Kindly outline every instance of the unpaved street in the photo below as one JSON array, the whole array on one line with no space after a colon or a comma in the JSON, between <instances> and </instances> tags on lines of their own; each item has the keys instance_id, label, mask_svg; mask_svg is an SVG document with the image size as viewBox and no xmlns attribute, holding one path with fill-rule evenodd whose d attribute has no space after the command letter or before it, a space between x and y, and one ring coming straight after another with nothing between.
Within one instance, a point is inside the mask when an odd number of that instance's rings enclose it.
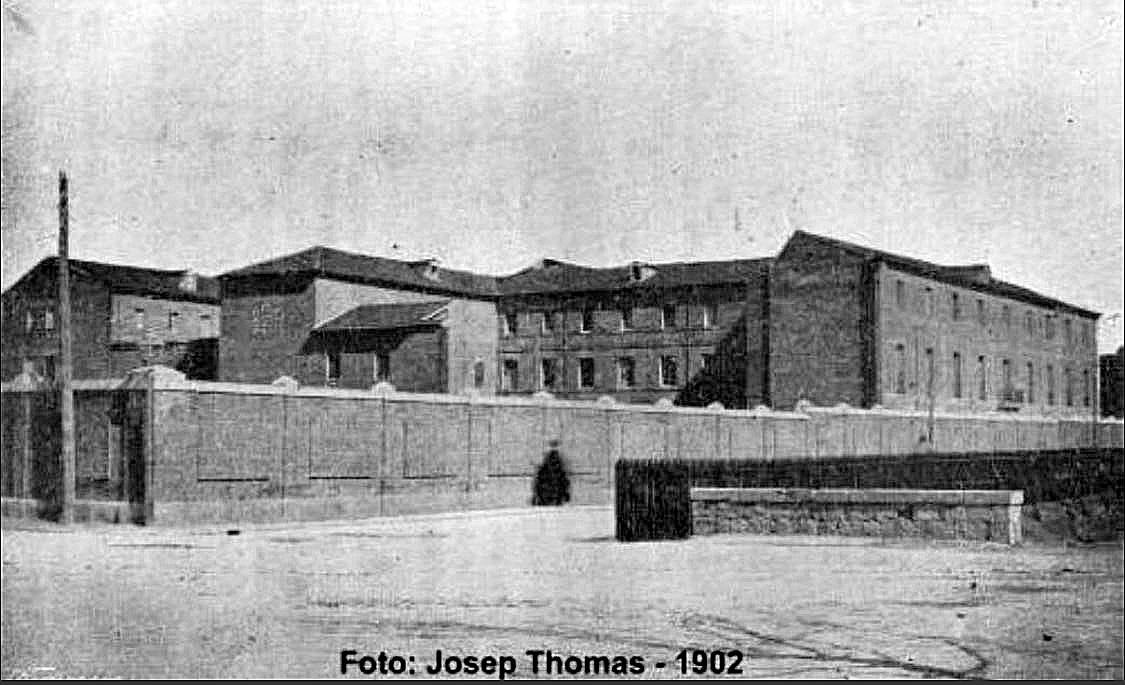
<instances>
[{"instance_id":1,"label":"unpaved street","mask_svg":"<svg viewBox=\"0 0 1125 685\"><path fill-rule=\"evenodd\" d=\"M1121 543L1081 548L1032 544L1016 549L993 544L770 536L695 537L686 541L622 544L613 540L610 508L568 508L374 520L245 527L235 536L220 528L55 527L6 520L3 535L3 676L338 677L342 649L362 655L412 656L419 677L440 648L444 656L513 656L521 677L553 677L557 673L533 672L527 650L550 650L557 655L643 657L644 677L682 677L676 655L683 648L742 652L743 677L921 677L1122 678L1123 559Z\"/></svg>"}]
</instances>

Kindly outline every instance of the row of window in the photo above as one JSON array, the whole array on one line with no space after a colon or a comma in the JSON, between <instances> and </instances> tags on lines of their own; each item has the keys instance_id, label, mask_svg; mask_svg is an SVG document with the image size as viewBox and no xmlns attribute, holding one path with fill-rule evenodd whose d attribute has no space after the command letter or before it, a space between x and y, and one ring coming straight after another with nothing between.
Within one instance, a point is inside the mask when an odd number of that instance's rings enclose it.
<instances>
[{"instance_id":1,"label":"row of window","mask_svg":"<svg viewBox=\"0 0 1125 685\"><path fill-rule=\"evenodd\" d=\"M1028 337L1038 335L1050 340L1056 338L1056 320L1058 315L1047 313L1038 316L1033 309L1024 312L1023 323L1024 330ZM933 316L936 312L934 288L925 285L921 291L922 303L918 310L928 316ZM951 318L955 321L964 320L965 314L961 294L953 291L950 295ZM984 327L989 324L988 303L982 298L977 298L975 307L977 322ZM901 309L909 308L906 283L901 280L896 280L896 304ZM1070 318L1062 318L1065 342L1069 345L1075 343L1075 326ZM1000 310L1000 321L1005 329L1010 330L1013 324L1011 305L1003 304ZM1090 345L1092 341L1092 327L1088 324L1079 323L1077 327L1082 345Z\"/></svg>"},{"instance_id":2,"label":"row of window","mask_svg":"<svg viewBox=\"0 0 1125 685\"><path fill-rule=\"evenodd\" d=\"M678 306L674 304L663 304L660 309L658 328L662 330L678 328ZM565 320L568 313L549 311L543 313L539 320L540 324L539 332L543 335L552 335L557 332L558 318ZM504 312L501 318L502 329L505 337L519 334L519 313L514 311ZM624 307L617 310L619 318L619 331L635 330L634 307ZM583 333L593 332L595 308L586 308L579 311L579 331ZM712 328L718 319L718 308L716 304L710 303L702 306L702 328Z\"/></svg>"},{"instance_id":3,"label":"row of window","mask_svg":"<svg viewBox=\"0 0 1125 685\"><path fill-rule=\"evenodd\" d=\"M1038 401L1040 377L1034 361L1027 361L1023 369L1022 388L1016 388L1016 371L1011 360L1004 357L1001 361L1001 380L999 388L994 388L996 399L1007 402L1032 404ZM973 396L980 400L989 400L988 374L988 358L984 355L978 355L975 361L975 369L973 377L976 387L971 391L964 386L965 362L960 352L953 352L950 364L951 395L958 399ZM1058 399L1066 406L1075 406L1077 375L1069 366L1063 369L1063 398L1057 398L1056 393L1057 374L1053 364L1046 364L1043 376L1045 383L1045 400L1047 405L1055 405ZM904 394L908 391L906 350L904 344L897 344L895 348L894 393ZM933 348L925 348L925 385L919 390L928 395L936 394L935 384L938 370ZM1081 371L1082 406L1091 407L1093 390L1092 377L1088 368Z\"/></svg>"},{"instance_id":4,"label":"row of window","mask_svg":"<svg viewBox=\"0 0 1125 685\"><path fill-rule=\"evenodd\" d=\"M554 391L567 389L561 360L557 358L541 358L539 362L535 388L539 390ZM666 388L680 387L680 358L674 355L664 355L655 360L657 385ZM638 387L637 376L637 363L634 357L625 356L614 359L614 390L626 390ZM591 357L579 357L572 389L583 390L597 390L597 380L595 370L595 359ZM521 389L519 360L507 359L502 362L501 390L509 393ZM701 368L705 370L713 365L714 355L703 353Z\"/></svg>"},{"instance_id":5,"label":"row of window","mask_svg":"<svg viewBox=\"0 0 1125 685\"><path fill-rule=\"evenodd\" d=\"M146 309L138 307L133 309L133 321L137 330L144 331L146 328ZM174 331L180 319L180 313L176 311L170 311L166 313L167 331ZM209 313L199 313L199 321L204 324L209 324L213 316Z\"/></svg>"}]
</instances>

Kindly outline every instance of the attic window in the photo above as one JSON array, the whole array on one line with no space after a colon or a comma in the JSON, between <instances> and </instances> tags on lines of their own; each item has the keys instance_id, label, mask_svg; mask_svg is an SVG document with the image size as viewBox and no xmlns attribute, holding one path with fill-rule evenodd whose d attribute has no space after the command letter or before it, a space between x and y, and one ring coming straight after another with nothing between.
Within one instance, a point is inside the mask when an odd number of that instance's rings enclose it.
<instances>
[{"instance_id":1,"label":"attic window","mask_svg":"<svg viewBox=\"0 0 1125 685\"><path fill-rule=\"evenodd\" d=\"M198 287L198 275L192 272L185 272L182 276L179 282L179 289L186 292L196 292Z\"/></svg>"},{"instance_id":2,"label":"attic window","mask_svg":"<svg viewBox=\"0 0 1125 685\"><path fill-rule=\"evenodd\" d=\"M656 269L649 265L639 262L632 262L630 266L630 280L633 282L640 282L648 279L655 275Z\"/></svg>"}]
</instances>

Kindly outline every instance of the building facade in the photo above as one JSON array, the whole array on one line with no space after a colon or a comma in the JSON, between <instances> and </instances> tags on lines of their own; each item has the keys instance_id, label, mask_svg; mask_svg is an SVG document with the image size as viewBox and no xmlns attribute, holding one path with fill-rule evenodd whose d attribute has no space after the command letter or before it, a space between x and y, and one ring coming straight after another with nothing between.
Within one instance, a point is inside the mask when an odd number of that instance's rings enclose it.
<instances>
[{"instance_id":1,"label":"building facade","mask_svg":"<svg viewBox=\"0 0 1125 685\"><path fill-rule=\"evenodd\" d=\"M471 390L490 395L496 389L496 286L493 278L440 268L432 261L406 262L354 254L320 246L221 275L223 331L219 346L221 380L236 382L267 383L287 375L302 384L365 389L386 381L401 391L459 393Z\"/></svg>"},{"instance_id":2,"label":"building facade","mask_svg":"<svg viewBox=\"0 0 1125 685\"><path fill-rule=\"evenodd\" d=\"M500 280L499 373L501 393L547 392L562 398L593 399L606 394L624 402L651 402L662 399L691 403L723 402L724 406L745 407L767 402L763 357L767 348L761 324L765 317L769 260L658 264L634 263L626 266L596 269L547 259L536 266Z\"/></svg>"},{"instance_id":3,"label":"building facade","mask_svg":"<svg viewBox=\"0 0 1125 685\"><path fill-rule=\"evenodd\" d=\"M802 399L821 405L843 402L856 406L950 412L1013 411L1037 414L1079 415L1093 413L1097 395L1096 314L993 278L987 265L941 266L798 231L775 261L770 302L770 386L775 406L789 408Z\"/></svg>"},{"instance_id":4,"label":"building facade","mask_svg":"<svg viewBox=\"0 0 1125 685\"><path fill-rule=\"evenodd\" d=\"M159 270L75 260L70 260L71 289L73 377L77 379L119 378L132 368L153 364L169 365L196 379L215 379L220 318L217 282L192 272ZM2 347L0 354L3 380L8 381L25 371L46 380L53 380L58 363L58 262L54 257L43 260L3 293Z\"/></svg>"}]
</instances>

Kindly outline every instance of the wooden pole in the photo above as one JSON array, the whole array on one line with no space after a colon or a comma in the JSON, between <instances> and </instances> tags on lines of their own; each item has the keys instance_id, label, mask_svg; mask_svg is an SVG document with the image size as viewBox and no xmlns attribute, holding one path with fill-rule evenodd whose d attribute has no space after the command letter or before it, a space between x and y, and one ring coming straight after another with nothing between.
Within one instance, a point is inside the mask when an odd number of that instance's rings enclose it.
<instances>
[{"instance_id":1,"label":"wooden pole","mask_svg":"<svg viewBox=\"0 0 1125 685\"><path fill-rule=\"evenodd\" d=\"M60 522L66 524L72 523L74 518L76 457L72 372L73 363L72 356L70 284L68 257L68 186L65 172L59 171L59 221L58 292L60 363L58 367L59 398L61 425L61 501Z\"/></svg>"}]
</instances>

